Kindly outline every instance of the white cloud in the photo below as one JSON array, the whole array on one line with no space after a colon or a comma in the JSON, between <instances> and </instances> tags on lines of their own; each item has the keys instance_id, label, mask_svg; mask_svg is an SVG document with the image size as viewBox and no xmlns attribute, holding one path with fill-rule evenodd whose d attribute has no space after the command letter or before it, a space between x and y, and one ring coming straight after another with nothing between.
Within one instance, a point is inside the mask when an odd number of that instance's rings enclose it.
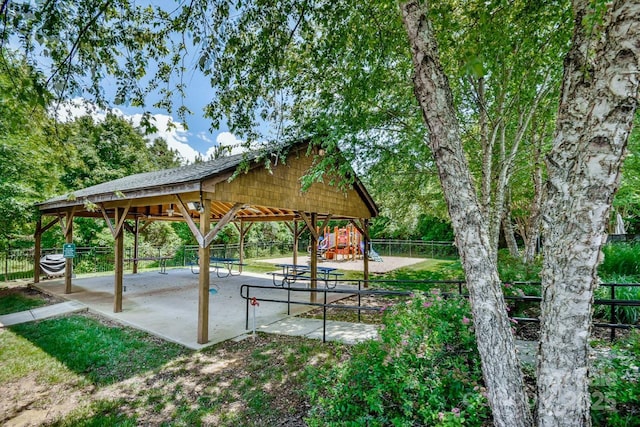
<instances>
[{"instance_id":1,"label":"white cloud","mask_svg":"<svg viewBox=\"0 0 640 427\"><path fill-rule=\"evenodd\" d=\"M165 139L169 148L177 150L183 161L193 162L197 156L203 156L200 152L196 150L188 144L188 138L189 134L180 122L175 122L171 116L163 114L153 114L150 119L157 129L156 133L145 135L145 138L150 141L160 137ZM103 121L106 115L105 110L100 110L96 105L82 98L76 98L59 105L57 109L51 113L56 119L65 122L81 116L90 115L97 121ZM113 109L111 112L131 121L134 126L140 126L143 115L141 114L128 115L118 109Z\"/></svg>"},{"instance_id":2,"label":"white cloud","mask_svg":"<svg viewBox=\"0 0 640 427\"><path fill-rule=\"evenodd\" d=\"M217 135L216 140L216 145L210 147L206 154L206 158L208 158L218 150L218 146L222 147L226 147L230 150L229 153L231 155L238 154L247 151L247 149L244 145L244 141L237 138L232 133L228 132L222 132Z\"/></svg>"},{"instance_id":3,"label":"white cloud","mask_svg":"<svg viewBox=\"0 0 640 427\"><path fill-rule=\"evenodd\" d=\"M202 155L188 144L188 137L189 133L186 131L181 123L173 121L171 116L160 114L154 114L149 118L158 130L154 133L144 136L151 141L159 137L164 138L167 142L168 147L172 149L177 150L182 159L186 161L193 162L197 156ZM135 126L140 126L143 114L135 114L130 116L122 115L130 119Z\"/></svg>"},{"instance_id":4,"label":"white cloud","mask_svg":"<svg viewBox=\"0 0 640 427\"><path fill-rule=\"evenodd\" d=\"M209 134L208 134L204 132L200 132L197 134L197 138L198 138L205 142L209 143L213 143L214 141L214 140L210 138Z\"/></svg>"},{"instance_id":5,"label":"white cloud","mask_svg":"<svg viewBox=\"0 0 640 427\"><path fill-rule=\"evenodd\" d=\"M98 108L96 105L82 98L75 98L56 105L56 110L52 109L50 112L55 119L62 122L67 122L79 117L82 117L88 115L92 116L96 121L100 121L104 120L106 113Z\"/></svg>"}]
</instances>

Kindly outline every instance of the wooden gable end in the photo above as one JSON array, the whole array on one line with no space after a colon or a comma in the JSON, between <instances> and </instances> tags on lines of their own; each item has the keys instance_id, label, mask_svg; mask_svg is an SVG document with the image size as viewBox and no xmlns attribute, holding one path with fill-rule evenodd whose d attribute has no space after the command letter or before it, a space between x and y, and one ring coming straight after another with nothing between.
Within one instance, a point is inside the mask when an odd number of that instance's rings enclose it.
<instances>
[{"instance_id":1,"label":"wooden gable end","mask_svg":"<svg viewBox=\"0 0 640 427\"><path fill-rule=\"evenodd\" d=\"M340 217L365 218L372 218L372 213L367 204L356 190L352 188L343 191L337 187L321 183L314 183L305 193L301 189L301 179L308 171L312 165L312 157L306 155L303 151L296 154L291 154L285 164L280 163L269 171L262 166L254 167L245 174L241 174L230 182L214 178L203 182L202 188L212 200L224 202L230 201L252 205L280 209L328 214Z\"/></svg>"}]
</instances>

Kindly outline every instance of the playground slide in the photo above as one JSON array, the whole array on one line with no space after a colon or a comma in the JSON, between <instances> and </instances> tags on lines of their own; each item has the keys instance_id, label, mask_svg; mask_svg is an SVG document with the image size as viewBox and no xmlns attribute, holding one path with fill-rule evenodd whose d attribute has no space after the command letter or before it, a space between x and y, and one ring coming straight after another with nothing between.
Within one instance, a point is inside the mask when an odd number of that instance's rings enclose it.
<instances>
[{"instance_id":1,"label":"playground slide","mask_svg":"<svg viewBox=\"0 0 640 427\"><path fill-rule=\"evenodd\" d=\"M370 245L369 249L368 254L369 259L375 262L383 262L383 260L379 254L375 251L371 245ZM364 242L360 242L360 249L363 254L364 252Z\"/></svg>"}]
</instances>

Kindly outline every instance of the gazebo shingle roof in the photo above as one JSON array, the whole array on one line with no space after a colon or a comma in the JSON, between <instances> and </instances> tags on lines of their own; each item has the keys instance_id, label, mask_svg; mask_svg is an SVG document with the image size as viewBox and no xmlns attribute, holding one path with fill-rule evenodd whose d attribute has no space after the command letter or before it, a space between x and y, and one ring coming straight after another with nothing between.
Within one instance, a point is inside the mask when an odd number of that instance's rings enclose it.
<instances>
[{"instance_id":1,"label":"gazebo shingle roof","mask_svg":"<svg viewBox=\"0 0 640 427\"><path fill-rule=\"evenodd\" d=\"M131 191L200 181L237 168L243 160L251 161L259 155L255 152L223 157L209 161L187 165L175 168L136 174L92 186L71 192L65 195L55 197L38 204L41 206L63 201L69 200L71 195L76 199L81 199L102 194Z\"/></svg>"}]
</instances>

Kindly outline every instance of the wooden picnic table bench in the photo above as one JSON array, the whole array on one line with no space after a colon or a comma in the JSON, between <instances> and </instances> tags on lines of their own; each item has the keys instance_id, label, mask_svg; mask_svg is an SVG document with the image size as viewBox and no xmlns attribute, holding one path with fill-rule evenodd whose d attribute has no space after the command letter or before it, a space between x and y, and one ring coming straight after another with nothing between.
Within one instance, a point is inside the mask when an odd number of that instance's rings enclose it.
<instances>
[{"instance_id":1,"label":"wooden picnic table bench","mask_svg":"<svg viewBox=\"0 0 640 427\"><path fill-rule=\"evenodd\" d=\"M140 257L128 258L123 261L137 263L140 261L157 261L159 265L159 274L168 274L166 271L166 264L168 260L173 259L173 256L160 256L156 257Z\"/></svg>"}]
</instances>

